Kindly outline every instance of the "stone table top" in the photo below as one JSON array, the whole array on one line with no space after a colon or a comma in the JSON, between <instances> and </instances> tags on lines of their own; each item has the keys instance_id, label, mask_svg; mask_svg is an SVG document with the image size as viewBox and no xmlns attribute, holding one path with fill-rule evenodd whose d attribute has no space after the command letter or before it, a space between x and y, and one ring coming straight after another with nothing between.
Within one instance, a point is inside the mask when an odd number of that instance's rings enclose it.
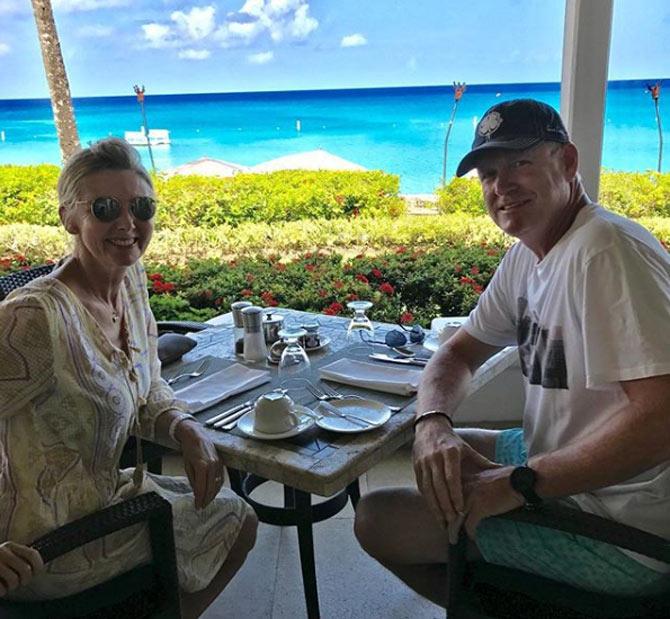
<instances>
[{"instance_id":1,"label":"stone table top","mask_svg":"<svg viewBox=\"0 0 670 619\"><path fill-rule=\"evenodd\" d=\"M307 492L323 496L330 496L338 492L402 445L411 439L415 396L406 397L329 382L339 393L360 395L403 408L397 412L382 426L373 430L354 434L334 433L315 426L293 438L275 441L261 441L247 437L237 429L227 432L206 428L228 466L255 474ZM233 397L195 416L202 422L235 405L256 397L279 386L276 367L268 362L249 364L234 355L232 315L228 313L210 320L211 328L189 335L198 341L198 345L179 362L165 366L163 374L166 378L196 367L202 357L212 357L207 375L238 362L250 367L268 369L272 375L272 381ZM317 319L320 325L320 335L330 338L329 346L309 354L312 366L306 375L318 388L320 367L342 357L365 359L366 351L349 347L346 338L347 318L274 308L273 313L285 315L285 324L296 325ZM471 392L476 391L513 363L516 357L514 348L507 348L488 360L472 378ZM288 394L299 403L310 407L318 401L304 389ZM385 332L398 326L375 322L375 339L382 339Z\"/></svg>"}]
</instances>

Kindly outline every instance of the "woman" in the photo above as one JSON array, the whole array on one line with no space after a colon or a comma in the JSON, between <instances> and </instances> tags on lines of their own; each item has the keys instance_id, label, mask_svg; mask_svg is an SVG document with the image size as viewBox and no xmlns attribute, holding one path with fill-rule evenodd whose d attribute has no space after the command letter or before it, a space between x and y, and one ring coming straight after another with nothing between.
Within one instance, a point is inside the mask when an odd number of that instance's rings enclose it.
<instances>
[{"instance_id":1,"label":"woman","mask_svg":"<svg viewBox=\"0 0 670 619\"><path fill-rule=\"evenodd\" d=\"M74 239L74 250L53 273L13 292L0 306L0 455L0 539L13 540L0 546L0 577L15 599L57 598L92 586L142 562L148 555L148 536L140 526L114 534L53 561L45 569L24 544L61 525L140 492L156 491L171 503L184 616L198 616L231 579L254 544L257 521L251 508L223 486L223 465L211 440L160 376L155 321L149 307L145 274L139 262L152 236L155 205L152 182L133 147L118 139L105 139L74 155L64 166L58 182L61 222ZM175 443L182 450L187 479L148 475L140 468L118 471L118 461L129 434Z\"/></svg>"}]
</instances>

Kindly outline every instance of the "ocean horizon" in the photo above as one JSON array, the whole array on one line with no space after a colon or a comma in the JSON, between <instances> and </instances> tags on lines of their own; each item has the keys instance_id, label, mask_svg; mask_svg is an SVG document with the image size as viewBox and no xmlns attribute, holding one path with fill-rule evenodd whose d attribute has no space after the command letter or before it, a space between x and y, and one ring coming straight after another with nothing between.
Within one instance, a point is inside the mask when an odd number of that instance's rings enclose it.
<instances>
[{"instance_id":1,"label":"ocean horizon","mask_svg":"<svg viewBox=\"0 0 670 619\"><path fill-rule=\"evenodd\" d=\"M430 193L441 183L444 140L454 101L452 86L410 86L351 89L147 95L145 104L149 128L170 130L172 145L152 147L156 166L161 172L204 156L250 166L281 156L320 148L370 169L380 169L400 176L402 193ZM659 79L609 81L607 91L602 167L607 169L629 171L656 170L658 154L658 133L653 102L645 86ZM0 164L60 163L60 153L49 99L0 99L0 159ZM475 124L487 107L509 98L533 97L559 108L560 83L476 84L468 87L460 103L449 140L447 174L451 178L460 159L469 149ZM75 113L82 144L111 135L123 137L125 131L137 131L143 123L135 95L122 96L73 98ZM150 165L147 148L140 148L145 165ZM663 130L664 143L670 143L668 129ZM662 119L665 104L662 90L660 102Z\"/></svg>"}]
</instances>

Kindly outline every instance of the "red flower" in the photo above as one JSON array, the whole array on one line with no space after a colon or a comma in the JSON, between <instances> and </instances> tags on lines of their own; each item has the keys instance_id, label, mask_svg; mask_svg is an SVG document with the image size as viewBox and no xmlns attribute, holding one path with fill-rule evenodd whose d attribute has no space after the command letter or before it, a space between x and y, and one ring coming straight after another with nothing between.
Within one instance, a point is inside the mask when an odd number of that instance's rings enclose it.
<instances>
[{"instance_id":1,"label":"red flower","mask_svg":"<svg viewBox=\"0 0 670 619\"><path fill-rule=\"evenodd\" d=\"M304 258L307 259L311 259L313 255L312 252L307 252L304 254Z\"/></svg>"},{"instance_id":2,"label":"red flower","mask_svg":"<svg viewBox=\"0 0 670 619\"><path fill-rule=\"evenodd\" d=\"M157 294L160 294L174 292L176 288L175 284L168 282L164 282L159 280L155 280L152 285L152 291Z\"/></svg>"},{"instance_id":3,"label":"red flower","mask_svg":"<svg viewBox=\"0 0 670 619\"><path fill-rule=\"evenodd\" d=\"M326 297L328 294L328 292L324 289L320 289L318 292L318 296L322 298Z\"/></svg>"},{"instance_id":4,"label":"red flower","mask_svg":"<svg viewBox=\"0 0 670 619\"><path fill-rule=\"evenodd\" d=\"M407 252L407 248L404 246L400 246L396 249L396 253L399 254L403 254Z\"/></svg>"},{"instance_id":5,"label":"red flower","mask_svg":"<svg viewBox=\"0 0 670 619\"><path fill-rule=\"evenodd\" d=\"M165 282L163 285L163 291L167 293L174 292L176 288L175 283Z\"/></svg>"},{"instance_id":6,"label":"red flower","mask_svg":"<svg viewBox=\"0 0 670 619\"><path fill-rule=\"evenodd\" d=\"M241 292L241 296L246 297L250 297L253 295L253 291L250 289L243 289Z\"/></svg>"},{"instance_id":7,"label":"red flower","mask_svg":"<svg viewBox=\"0 0 670 619\"><path fill-rule=\"evenodd\" d=\"M338 289L338 290L342 288L344 286L344 282L341 280L336 280L333 284L334 288Z\"/></svg>"},{"instance_id":8,"label":"red flower","mask_svg":"<svg viewBox=\"0 0 670 619\"><path fill-rule=\"evenodd\" d=\"M160 273L152 273L148 275L148 279L155 282L156 281L162 281L164 276Z\"/></svg>"},{"instance_id":9,"label":"red flower","mask_svg":"<svg viewBox=\"0 0 670 619\"><path fill-rule=\"evenodd\" d=\"M270 291L263 291L260 296L262 301L268 306L278 306L278 301L274 297L273 293Z\"/></svg>"},{"instance_id":10,"label":"red flower","mask_svg":"<svg viewBox=\"0 0 670 619\"><path fill-rule=\"evenodd\" d=\"M480 273L480 269L476 266L472 266L470 269L470 273L473 275L476 275Z\"/></svg>"},{"instance_id":11,"label":"red flower","mask_svg":"<svg viewBox=\"0 0 670 619\"><path fill-rule=\"evenodd\" d=\"M282 272L286 270L286 264L280 262L276 262L274 266L276 270L280 271Z\"/></svg>"},{"instance_id":12,"label":"red flower","mask_svg":"<svg viewBox=\"0 0 670 619\"><path fill-rule=\"evenodd\" d=\"M367 277L363 274L360 273L355 275L355 279L365 284L369 284L369 281Z\"/></svg>"},{"instance_id":13,"label":"red flower","mask_svg":"<svg viewBox=\"0 0 670 619\"><path fill-rule=\"evenodd\" d=\"M357 218L359 215L359 210L358 208L354 208L352 212L352 216L355 218Z\"/></svg>"},{"instance_id":14,"label":"red flower","mask_svg":"<svg viewBox=\"0 0 670 619\"><path fill-rule=\"evenodd\" d=\"M490 256L496 256L498 252L497 251L497 250L492 248L488 248L486 251L486 254Z\"/></svg>"},{"instance_id":15,"label":"red flower","mask_svg":"<svg viewBox=\"0 0 670 619\"><path fill-rule=\"evenodd\" d=\"M306 264L305 267L306 270L311 272L315 271L316 267L316 265L312 264Z\"/></svg>"},{"instance_id":16,"label":"red flower","mask_svg":"<svg viewBox=\"0 0 670 619\"><path fill-rule=\"evenodd\" d=\"M214 300L214 304L216 307L220 307L223 303L223 298L221 297L219 297Z\"/></svg>"},{"instance_id":17,"label":"red flower","mask_svg":"<svg viewBox=\"0 0 670 619\"><path fill-rule=\"evenodd\" d=\"M401 314L400 319L400 323L403 324L408 324L413 322L414 321L414 317L412 313L408 311L406 311Z\"/></svg>"},{"instance_id":18,"label":"red flower","mask_svg":"<svg viewBox=\"0 0 670 619\"><path fill-rule=\"evenodd\" d=\"M371 272L373 276L380 279L383 277L382 273L379 269L375 268L371 270Z\"/></svg>"},{"instance_id":19,"label":"red flower","mask_svg":"<svg viewBox=\"0 0 670 619\"><path fill-rule=\"evenodd\" d=\"M467 276L464 276L460 277L459 282L462 284L467 284L471 285L476 284L475 280Z\"/></svg>"},{"instance_id":20,"label":"red flower","mask_svg":"<svg viewBox=\"0 0 670 619\"><path fill-rule=\"evenodd\" d=\"M472 287L475 292L479 294L481 294L483 291L483 287L479 284L473 284Z\"/></svg>"},{"instance_id":21,"label":"red flower","mask_svg":"<svg viewBox=\"0 0 670 619\"><path fill-rule=\"evenodd\" d=\"M354 301L359 299L359 297L358 295L354 293L350 293L346 298L347 301Z\"/></svg>"},{"instance_id":22,"label":"red flower","mask_svg":"<svg viewBox=\"0 0 670 619\"><path fill-rule=\"evenodd\" d=\"M202 297L206 299L211 299L213 295L213 294L212 290L208 289L206 289L202 291Z\"/></svg>"},{"instance_id":23,"label":"red flower","mask_svg":"<svg viewBox=\"0 0 670 619\"><path fill-rule=\"evenodd\" d=\"M251 283L255 280L255 276L251 273L247 273L245 277L245 278L248 283Z\"/></svg>"},{"instance_id":24,"label":"red flower","mask_svg":"<svg viewBox=\"0 0 670 619\"><path fill-rule=\"evenodd\" d=\"M339 315L344 309L343 305L338 302L334 302L325 308L323 313L329 315Z\"/></svg>"},{"instance_id":25,"label":"red flower","mask_svg":"<svg viewBox=\"0 0 670 619\"><path fill-rule=\"evenodd\" d=\"M379 290L383 293L390 295L394 295L395 291L394 287L389 283L388 282L384 282L379 286Z\"/></svg>"}]
</instances>

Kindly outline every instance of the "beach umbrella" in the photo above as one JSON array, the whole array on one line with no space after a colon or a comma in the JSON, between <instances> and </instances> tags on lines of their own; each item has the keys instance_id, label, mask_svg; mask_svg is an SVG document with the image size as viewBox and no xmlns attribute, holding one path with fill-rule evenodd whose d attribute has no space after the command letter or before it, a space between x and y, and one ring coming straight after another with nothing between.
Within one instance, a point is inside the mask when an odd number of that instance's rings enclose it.
<instances>
[{"instance_id":1,"label":"beach umbrella","mask_svg":"<svg viewBox=\"0 0 670 619\"><path fill-rule=\"evenodd\" d=\"M237 174L245 172L249 169L239 164L233 163L218 159L204 157L193 161L189 162L174 168L167 172L167 176L184 175L217 176L215 177L231 177Z\"/></svg>"},{"instance_id":2,"label":"beach umbrella","mask_svg":"<svg viewBox=\"0 0 670 619\"><path fill-rule=\"evenodd\" d=\"M252 167L248 170L254 173L258 172L263 173L281 170L293 170L297 169L306 170L340 170L363 171L367 169L360 165L342 158L323 149L317 149L315 150L292 154L267 161Z\"/></svg>"},{"instance_id":3,"label":"beach umbrella","mask_svg":"<svg viewBox=\"0 0 670 619\"><path fill-rule=\"evenodd\" d=\"M442 176L442 185L444 188L446 181L446 172L447 160L448 142L450 134L454 121L458 105L466 89L466 85L465 82L453 82L454 96L454 102L450 119L448 125L444 143L443 165Z\"/></svg>"},{"instance_id":4,"label":"beach umbrella","mask_svg":"<svg viewBox=\"0 0 670 619\"><path fill-rule=\"evenodd\" d=\"M650 94L654 103L659 137L659 145L658 164L657 169L660 174L661 172L662 162L663 140L661 120L659 105L660 93L661 85L659 81L654 85L647 85L647 90Z\"/></svg>"},{"instance_id":5,"label":"beach umbrella","mask_svg":"<svg viewBox=\"0 0 670 619\"><path fill-rule=\"evenodd\" d=\"M147 143L148 150L152 167L154 174L156 173L156 169L149 135L149 131L144 104L145 92L145 87L143 84L140 88L138 85L134 85L133 89L137 97L137 100L140 106Z\"/></svg>"}]
</instances>

